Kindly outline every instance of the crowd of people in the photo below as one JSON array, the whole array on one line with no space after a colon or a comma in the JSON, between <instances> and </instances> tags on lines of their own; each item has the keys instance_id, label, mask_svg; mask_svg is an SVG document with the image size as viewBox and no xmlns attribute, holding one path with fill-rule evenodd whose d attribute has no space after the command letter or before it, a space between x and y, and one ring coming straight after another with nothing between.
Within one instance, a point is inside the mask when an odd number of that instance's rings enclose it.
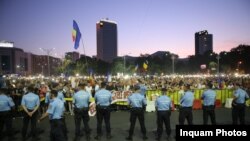
<instances>
[{"instance_id":1,"label":"crowd of people","mask_svg":"<svg viewBox=\"0 0 250 141\"><path fill-rule=\"evenodd\" d=\"M154 89L161 90L162 95L156 99L155 104L157 115L157 127L156 140L160 140L163 132L163 122L166 127L168 137L171 133L170 120L172 105L171 97L167 96L167 91L183 90L185 94L180 98L179 119L180 126L185 123L186 118L189 125L193 125L193 120L192 109L194 98L194 94L192 89L206 89L203 93L201 97L203 101L203 121L204 125L208 124L208 118L210 115L211 123L216 125L215 104L216 96L215 89L234 89L232 109L232 124L238 124L238 118L241 124L245 124L245 102L249 97L250 81L249 77L171 77L164 77L147 76L143 77L132 77L127 79L114 77L112 80L107 82L105 78L99 77L77 78L52 78L48 79L42 78L6 78L1 80L0 89L0 140L2 139L4 126L6 126L6 132L10 140L13 140L12 123L13 116L23 116L22 140L27 140L27 132L29 121L31 124L31 134L33 140L37 140L37 132L36 128L37 122L41 122L44 118L49 117L50 125L51 129L50 136L51 141L64 141L68 140L67 133L67 128L65 120L65 113L73 114L75 121L75 136L74 140L79 140L83 133L80 129L81 121L83 121L86 139L90 140L89 114L88 113L91 100L93 98L96 104L97 134L94 138L98 141L102 136L102 121L104 120L106 131L106 139L112 139L110 118L111 114L112 91L132 91L132 93L127 99L130 111L130 123L129 134L126 140L132 140L133 136L136 119L138 118L143 136L144 141L148 138L146 134L144 115L145 108L147 104L146 91ZM74 100L65 100L65 98L71 98Z\"/></svg>"}]
</instances>

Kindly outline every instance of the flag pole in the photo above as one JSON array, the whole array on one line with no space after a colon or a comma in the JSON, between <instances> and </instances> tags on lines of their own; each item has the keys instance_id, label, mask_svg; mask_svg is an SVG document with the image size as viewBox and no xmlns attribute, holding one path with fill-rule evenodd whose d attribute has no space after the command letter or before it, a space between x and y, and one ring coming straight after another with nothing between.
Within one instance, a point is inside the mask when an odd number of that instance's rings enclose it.
<instances>
[{"instance_id":1,"label":"flag pole","mask_svg":"<svg viewBox=\"0 0 250 141\"><path fill-rule=\"evenodd\" d=\"M85 61L87 69L87 74L88 72L88 64L86 55L84 46L83 39L81 38L83 49L85 57Z\"/></svg>"}]
</instances>

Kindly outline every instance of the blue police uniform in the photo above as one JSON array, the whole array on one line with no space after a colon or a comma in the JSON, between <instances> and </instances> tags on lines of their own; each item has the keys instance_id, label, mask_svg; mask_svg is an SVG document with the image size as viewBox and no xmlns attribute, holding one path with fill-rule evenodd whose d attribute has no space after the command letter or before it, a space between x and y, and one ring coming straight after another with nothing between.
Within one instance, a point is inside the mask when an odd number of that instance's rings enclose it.
<instances>
[{"instance_id":1,"label":"blue police uniform","mask_svg":"<svg viewBox=\"0 0 250 141\"><path fill-rule=\"evenodd\" d=\"M21 105L25 106L28 110L32 110L36 108L35 107L40 105L40 103L39 96L33 93L29 92L29 93L23 96L22 98Z\"/></svg>"},{"instance_id":2,"label":"blue police uniform","mask_svg":"<svg viewBox=\"0 0 250 141\"><path fill-rule=\"evenodd\" d=\"M63 91L59 91L57 97L58 98L64 102L65 102Z\"/></svg>"},{"instance_id":3,"label":"blue police uniform","mask_svg":"<svg viewBox=\"0 0 250 141\"><path fill-rule=\"evenodd\" d=\"M246 99L250 98L249 97L249 96L246 91L240 88L239 87L236 91L235 89L234 95L236 98L235 102L238 104L245 104Z\"/></svg>"},{"instance_id":4,"label":"blue police uniform","mask_svg":"<svg viewBox=\"0 0 250 141\"><path fill-rule=\"evenodd\" d=\"M51 125L50 138L51 141L66 141L67 139L67 137L65 133L65 125L63 119L63 114L65 109L64 106L64 102L58 98L54 98L53 102L50 103L47 112L49 115Z\"/></svg>"},{"instance_id":5,"label":"blue police uniform","mask_svg":"<svg viewBox=\"0 0 250 141\"><path fill-rule=\"evenodd\" d=\"M214 90L210 89L209 89L205 91L204 91L201 97L202 100L203 98L203 124L206 125L207 125L208 121L208 117L209 115L211 119L211 123L214 125L216 124L215 111L215 106L216 96L216 92Z\"/></svg>"},{"instance_id":6,"label":"blue police uniform","mask_svg":"<svg viewBox=\"0 0 250 141\"><path fill-rule=\"evenodd\" d=\"M15 105L11 97L9 97L4 94L0 94L0 138L2 138L4 125L6 125L6 128L7 134L9 137L10 139L12 136L12 123L11 108L15 106Z\"/></svg>"},{"instance_id":7,"label":"blue police uniform","mask_svg":"<svg viewBox=\"0 0 250 141\"><path fill-rule=\"evenodd\" d=\"M12 98L2 94L1 96L0 94L0 112L3 112L10 111L12 106L13 108L15 105L12 99Z\"/></svg>"},{"instance_id":8,"label":"blue police uniform","mask_svg":"<svg viewBox=\"0 0 250 141\"><path fill-rule=\"evenodd\" d=\"M112 96L111 92L103 88L96 92L94 99L95 98L97 114L97 135L96 139L98 139L100 135L101 137L102 131L102 123L103 119L104 119L106 127L107 138L111 138L111 134L110 119L110 105L112 101Z\"/></svg>"},{"instance_id":9,"label":"blue police uniform","mask_svg":"<svg viewBox=\"0 0 250 141\"><path fill-rule=\"evenodd\" d=\"M182 107L192 107L193 106L194 96L193 92L189 91L186 91L182 97L181 96L180 103Z\"/></svg>"},{"instance_id":10,"label":"blue police uniform","mask_svg":"<svg viewBox=\"0 0 250 141\"><path fill-rule=\"evenodd\" d=\"M162 136L163 128L163 123L165 124L166 130L168 137L171 133L170 118L171 113L172 103L171 99L167 96L165 95L161 95L163 96L158 97L155 102L155 106L157 111L157 138L155 139L160 140L161 136Z\"/></svg>"},{"instance_id":11,"label":"blue police uniform","mask_svg":"<svg viewBox=\"0 0 250 141\"><path fill-rule=\"evenodd\" d=\"M141 108L145 105L147 105L147 102L144 96L143 96L139 93L133 93L132 95L128 97L128 105L129 105L133 108Z\"/></svg>"},{"instance_id":12,"label":"blue police uniform","mask_svg":"<svg viewBox=\"0 0 250 141\"><path fill-rule=\"evenodd\" d=\"M48 91L45 96L45 104L48 105L49 105L49 103L53 102L53 99L51 99L50 94Z\"/></svg>"},{"instance_id":13,"label":"blue police uniform","mask_svg":"<svg viewBox=\"0 0 250 141\"><path fill-rule=\"evenodd\" d=\"M89 103L91 98L91 94L85 91L81 90L79 91L78 92L74 94L73 99L73 103L76 107L77 108L81 109L82 108L87 108L89 107Z\"/></svg>"},{"instance_id":14,"label":"blue police uniform","mask_svg":"<svg viewBox=\"0 0 250 141\"><path fill-rule=\"evenodd\" d=\"M48 114L49 112L49 116L51 120L58 119L62 119L63 114L65 109L64 110L64 105L63 100L62 102L59 98L55 98L49 105L49 107L47 111Z\"/></svg>"},{"instance_id":15,"label":"blue police uniform","mask_svg":"<svg viewBox=\"0 0 250 141\"><path fill-rule=\"evenodd\" d=\"M130 122L131 122L129 132L129 137L127 139L131 140L134 132L135 122L136 124L136 119L138 118L141 127L141 131L143 134L143 138L147 139L146 134L145 121L144 117L144 113L143 106L144 108L147 104L146 98L140 93L136 93L138 92L134 93L131 93L133 94L129 96L127 101L128 103L131 107Z\"/></svg>"},{"instance_id":16,"label":"blue police uniform","mask_svg":"<svg viewBox=\"0 0 250 141\"><path fill-rule=\"evenodd\" d=\"M193 119L192 108L194 99L194 95L193 92L189 91L186 91L182 97L181 96L180 103L181 106L179 110L180 111L179 114L179 123L180 125L184 125L185 119L187 119L189 125L192 125L193 123Z\"/></svg>"},{"instance_id":17,"label":"blue police uniform","mask_svg":"<svg viewBox=\"0 0 250 141\"><path fill-rule=\"evenodd\" d=\"M146 96L147 87L143 84L138 85L140 86L140 94L144 96L145 98Z\"/></svg>"},{"instance_id":18,"label":"blue police uniform","mask_svg":"<svg viewBox=\"0 0 250 141\"><path fill-rule=\"evenodd\" d=\"M234 93L234 97L235 97L232 104L232 115L233 123L234 125L238 124L238 118L239 120L241 125L244 125L245 123L245 102L248 98L249 100L249 96L246 91L240 88L239 88L237 89L236 89Z\"/></svg>"},{"instance_id":19,"label":"blue police uniform","mask_svg":"<svg viewBox=\"0 0 250 141\"><path fill-rule=\"evenodd\" d=\"M38 111L36 111L31 117L25 112L23 119L22 137L24 139L26 138L27 130L29 122L30 120L31 122L31 133L34 139L35 137L36 139L36 125L37 121ZM21 105L27 108L28 112L32 112L38 105L39 108L40 104L39 96L31 92L30 92L24 95L23 96L21 101Z\"/></svg>"},{"instance_id":20,"label":"blue police uniform","mask_svg":"<svg viewBox=\"0 0 250 141\"><path fill-rule=\"evenodd\" d=\"M170 108L172 107L172 103L171 99L167 96L165 95L161 95L163 96L158 97L155 102L156 108L157 106L157 111L165 111L172 110Z\"/></svg>"},{"instance_id":21,"label":"blue police uniform","mask_svg":"<svg viewBox=\"0 0 250 141\"><path fill-rule=\"evenodd\" d=\"M77 139L81 134L80 133L81 120L83 120L85 132L87 136L85 137L89 138L90 130L89 123L88 125L89 120L89 116L88 112L89 108L89 103L91 98L91 94L83 90L81 90L74 94L73 99L73 103L75 106L74 113L75 111L75 135Z\"/></svg>"},{"instance_id":22,"label":"blue police uniform","mask_svg":"<svg viewBox=\"0 0 250 141\"><path fill-rule=\"evenodd\" d=\"M112 95L110 91L103 89L102 89L97 92L96 93L94 99L95 97L96 105L99 106L109 106L111 104L112 100Z\"/></svg>"}]
</instances>

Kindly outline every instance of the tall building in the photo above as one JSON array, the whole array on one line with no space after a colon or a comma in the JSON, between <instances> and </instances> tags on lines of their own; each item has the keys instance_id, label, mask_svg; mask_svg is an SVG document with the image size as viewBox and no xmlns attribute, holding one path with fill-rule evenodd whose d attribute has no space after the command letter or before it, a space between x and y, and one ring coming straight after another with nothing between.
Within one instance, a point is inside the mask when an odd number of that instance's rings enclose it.
<instances>
[{"instance_id":1,"label":"tall building","mask_svg":"<svg viewBox=\"0 0 250 141\"><path fill-rule=\"evenodd\" d=\"M41 74L48 75L49 73L48 69L50 69L50 74L52 75L56 75L56 70L61 64L61 59L50 56L44 55L37 55L30 53L24 52L22 49L14 47L14 42L0 41L0 74L13 74L28 75ZM49 60L49 66L48 63L48 58Z\"/></svg>"},{"instance_id":2,"label":"tall building","mask_svg":"<svg viewBox=\"0 0 250 141\"><path fill-rule=\"evenodd\" d=\"M113 60L113 59L117 57L117 50L118 46L117 39L117 26L116 22L108 20L109 19L105 19L98 21L96 25L97 35L97 59L100 59L107 62L111 63Z\"/></svg>"},{"instance_id":3,"label":"tall building","mask_svg":"<svg viewBox=\"0 0 250 141\"><path fill-rule=\"evenodd\" d=\"M68 59L69 59L74 62L80 58L80 54L79 53L74 51L75 52L66 52L65 54L65 58Z\"/></svg>"},{"instance_id":4,"label":"tall building","mask_svg":"<svg viewBox=\"0 0 250 141\"><path fill-rule=\"evenodd\" d=\"M198 55L202 55L206 52L209 51L213 52L213 36L212 34L208 34L207 30L203 30L205 31L196 32L195 35L195 53L196 57Z\"/></svg>"},{"instance_id":5,"label":"tall building","mask_svg":"<svg viewBox=\"0 0 250 141\"><path fill-rule=\"evenodd\" d=\"M31 63L29 60L32 54L24 52L22 49L14 47L14 43L13 42L1 41L0 44L0 73L7 74L16 74L27 75L31 73Z\"/></svg>"}]
</instances>

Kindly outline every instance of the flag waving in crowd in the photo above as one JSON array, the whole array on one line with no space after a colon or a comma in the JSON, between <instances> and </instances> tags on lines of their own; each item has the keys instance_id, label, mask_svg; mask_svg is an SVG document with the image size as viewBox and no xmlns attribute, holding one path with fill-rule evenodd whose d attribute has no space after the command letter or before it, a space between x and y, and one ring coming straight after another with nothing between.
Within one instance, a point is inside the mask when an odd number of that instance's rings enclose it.
<instances>
[{"instance_id":1,"label":"flag waving in crowd","mask_svg":"<svg viewBox=\"0 0 250 141\"><path fill-rule=\"evenodd\" d=\"M77 24L75 20L73 20L73 25L72 36L73 42L75 42L74 47L76 50L79 46L79 44L81 37L81 33Z\"/></svg>"}]
</instances>

